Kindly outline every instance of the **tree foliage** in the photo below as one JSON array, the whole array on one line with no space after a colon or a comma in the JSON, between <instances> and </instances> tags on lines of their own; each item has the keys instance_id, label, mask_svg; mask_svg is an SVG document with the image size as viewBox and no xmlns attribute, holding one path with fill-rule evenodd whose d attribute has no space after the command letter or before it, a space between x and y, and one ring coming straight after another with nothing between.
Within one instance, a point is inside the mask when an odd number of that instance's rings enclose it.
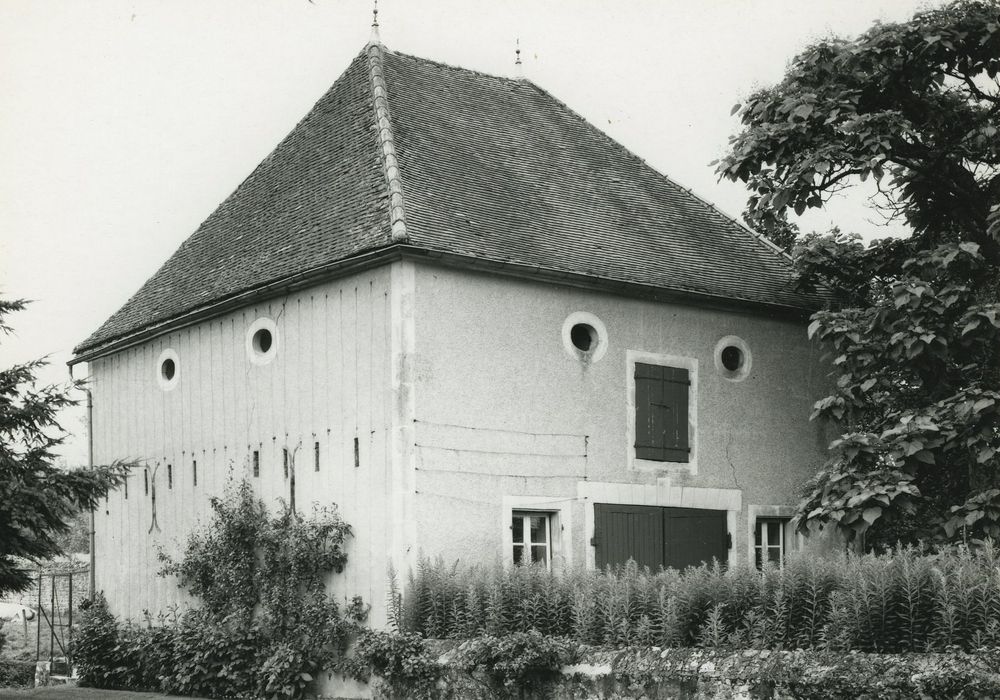
<instances>
[{"instance_id":1,"label":"tree foliage","mask_svg":"<svg viewBox=\"0 0 1000 700\"><path fill-rule=\"evenodd\" d=\"M1000 135L997 130L1000 113L1000 4L996 0L958 1L943 8L925 12L904 23L879 24L855 40L827 39L808 48L792 62L781 84L753 93L740 109L743 130L731 139L730 152L717 166L721 176L747 183L752 192L748 205L748 217L765 224L790 209L800 214L810 207L821 207L832 194L860 180L873 179L879 191L879 203L887 215L904 219L926 246L961 237L979 244L986 259L996 264L1000 251L996 240L987 234L986 222L991 206L1000 200Z\"/></svg>"},{"instance_id":2,"label":"tree foliage","mask_svg":"<svg viewBox=\"0 0 1000 700\"><path fill-rule=\"evenodd\" d=\"M830 307L814 315L808 332L830 349L835 383L830 394L816 403L813 417L838 421L842 434L830 445L830 459L809 487L800 508L800 526L834 525L849 537L868 531L872 540L1000 536L1000 169L1000 1L960 0L897 24L878 24L855 40L827 39L808 48L792 62L781 84L754 93L740 110L743 127L718 167L719 175L749 184L748 218L767 226L788 214L822 206L834 192L867 180L875 182L874 205L890 219L905 223L913 233L909 238L877 241L865 248L857 238L835 231L827 236L806 236L794 253L802 287L826 293Z\"/></svg>"},{"instance_id":3,"label":"tree foliage","mask_svg":"<svg viewBox=\"0 0 1000 700\"><path fill-rule=\"evenodd\" d=\"M38 386L34 375L46 362L38 360L0 370L0 594L24 590L32 581L20 560L40 561L63 554L62 546L74 517L79 511L90 508L126 477L130 465L119 463L87 469L62 470L55 463L55 451L66 439L57 421L58 411L74 404L69 392L81 384ZM25 301L0 299L0 336L10 334L12 330L4 321L5 315L24 309Z\"/></svg>"}]
</instances>

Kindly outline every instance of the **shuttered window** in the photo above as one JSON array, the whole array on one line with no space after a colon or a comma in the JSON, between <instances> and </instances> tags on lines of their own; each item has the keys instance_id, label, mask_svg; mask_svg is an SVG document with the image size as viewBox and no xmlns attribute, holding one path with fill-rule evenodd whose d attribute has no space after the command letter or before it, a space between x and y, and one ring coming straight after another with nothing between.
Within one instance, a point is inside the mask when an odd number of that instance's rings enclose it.
<instances>
[{"instance_id":1,"label":"shuttered window","mask_svg":"<svg viewBox=\"0 0 1000 700\"><path fill-rule=\"evenodd\" d=\"M595 561L598 568L623 564L631 559L641 566L649 566L653 571L662 566L681 569L717 559L725 565L730 544L725 511L718 510L611 504L595 504L595 531L594 535Z\"/></svg>"},{"instance_id":2,"label":"shuttered window","mask_svg":"<svg viewBox=\"0 0 1000 700\"><path fill-rule=\"evenodd\" d=\"M637 459L688 463L690 454L688 435L688 408L690 379L688 369L649 364L635 363L635 388L636 429L635 454Z\"/></svg>"}]
</instances>

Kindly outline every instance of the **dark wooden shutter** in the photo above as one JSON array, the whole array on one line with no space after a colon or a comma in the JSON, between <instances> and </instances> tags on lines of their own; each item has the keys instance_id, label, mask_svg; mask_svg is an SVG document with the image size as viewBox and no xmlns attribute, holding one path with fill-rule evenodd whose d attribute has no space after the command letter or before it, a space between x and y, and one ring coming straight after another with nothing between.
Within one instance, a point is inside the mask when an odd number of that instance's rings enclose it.
<instances>
[{"instance_id":1,"label":"dark wooden shutter","mask_svg":"<svg viewBox=\"0 0 1000 700\"><path fill-rule=\"evenodd\" d=\"M608 565L620 565L632 558L641 566L648 566L656 571L663 564L664 546L663 509L659 507L610 504L595 504L595 548L596 566L601 569Z\"/></svg>"},{"instance_id":2,"label":"dark wooden shutter","mask_svg":"<svg viewBox=\"0 0 1000 700\"><path fill-rule=\"evenodd\" d=\"M688 399L690 383L688 369L636 363L634 376L636 403L636 458L660 461L689 462L688 421Z\"/></svg>"},{"instance_id":3,"label":"dark wooden shutter","mask_svg":"<svg viewBox=\"0 0 1000 700\"><path fill-rule=\"evenodd\" d=\"M717 558L724 565L728 558L728 536L726 511L716 510L684 508L665 508L665 566L681 569L690 566L697 566L704 562L710 563L713 558Z\"/></svg>"}]
</instances>

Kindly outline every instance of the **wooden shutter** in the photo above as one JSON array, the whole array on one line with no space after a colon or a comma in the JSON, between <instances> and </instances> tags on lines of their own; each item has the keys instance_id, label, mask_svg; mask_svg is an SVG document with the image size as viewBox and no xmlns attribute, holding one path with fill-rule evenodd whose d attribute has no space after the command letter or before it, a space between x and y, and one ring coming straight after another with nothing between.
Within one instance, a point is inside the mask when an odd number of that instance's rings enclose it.
<instances>
[{"instance_id":1,"label":"wooden shutter","mask_svg":"<svg viewBox=\"0 0 1000 700\"><path fill-rule=\"evenodd\" d=\"M666 566L681 569L690 566L697 566L704 562L709 563L714 557L724 564L728 561L728 551L729 547L726 511L718 510L683 508L665 508L665 558Z\"/></svg>"},{"instance_id":2,"label":"wooden shutter","mask_svg":"<svg viewBox=\"0 0 1000 700\"><path fill-rule=\"evenodd\" d=\"M636 433L635 458L660 461L689 462L688 417L689 374L688 369L636 363L634 379L635 383Z\"/></svg>"},{"instance_id":3,"label":"wooden shutter","mask_svg":"<svg viewBox=\"0 0 1000 700\"><path fill-rule=\"evenodd\" d=\"M623 564L631 558L641 566L648 566L655 570L664 564L664 549L663 508L658 507L609 504L595 504L595 533L594 540L596 565L600 570L607 566Z\"/></svg>"}]
</instances>

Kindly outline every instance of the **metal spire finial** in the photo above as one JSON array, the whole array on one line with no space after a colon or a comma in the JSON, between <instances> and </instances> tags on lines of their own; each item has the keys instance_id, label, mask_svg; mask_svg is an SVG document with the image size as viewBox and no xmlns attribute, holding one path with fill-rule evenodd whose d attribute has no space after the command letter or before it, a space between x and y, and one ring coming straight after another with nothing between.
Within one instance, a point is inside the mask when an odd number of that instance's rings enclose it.
<instances>
[{"instance_id":1,"label":"metal spire finial","mask_svg":"<svg viewBox=\"0 0 1000 700\"><path fill-rule=\"evenodd\" d=\"M373 19L371 27L371 34L370 43L380 44L379 28L378 21L378 0L373 0Z\"/></svg>"},{"instance_id":2,"label":"metal spire finial","mask_svg":"<svg viewBox=\"0 0 1000 700\"><path fill-rule=\"evenodd\" d=\"M516 40L516 48L515 55L516 53L515 68L515 76L518 78L523 78L523 69L521 59L521 51L520 47L519 36Z\"/></svg>"}]
</instances>

